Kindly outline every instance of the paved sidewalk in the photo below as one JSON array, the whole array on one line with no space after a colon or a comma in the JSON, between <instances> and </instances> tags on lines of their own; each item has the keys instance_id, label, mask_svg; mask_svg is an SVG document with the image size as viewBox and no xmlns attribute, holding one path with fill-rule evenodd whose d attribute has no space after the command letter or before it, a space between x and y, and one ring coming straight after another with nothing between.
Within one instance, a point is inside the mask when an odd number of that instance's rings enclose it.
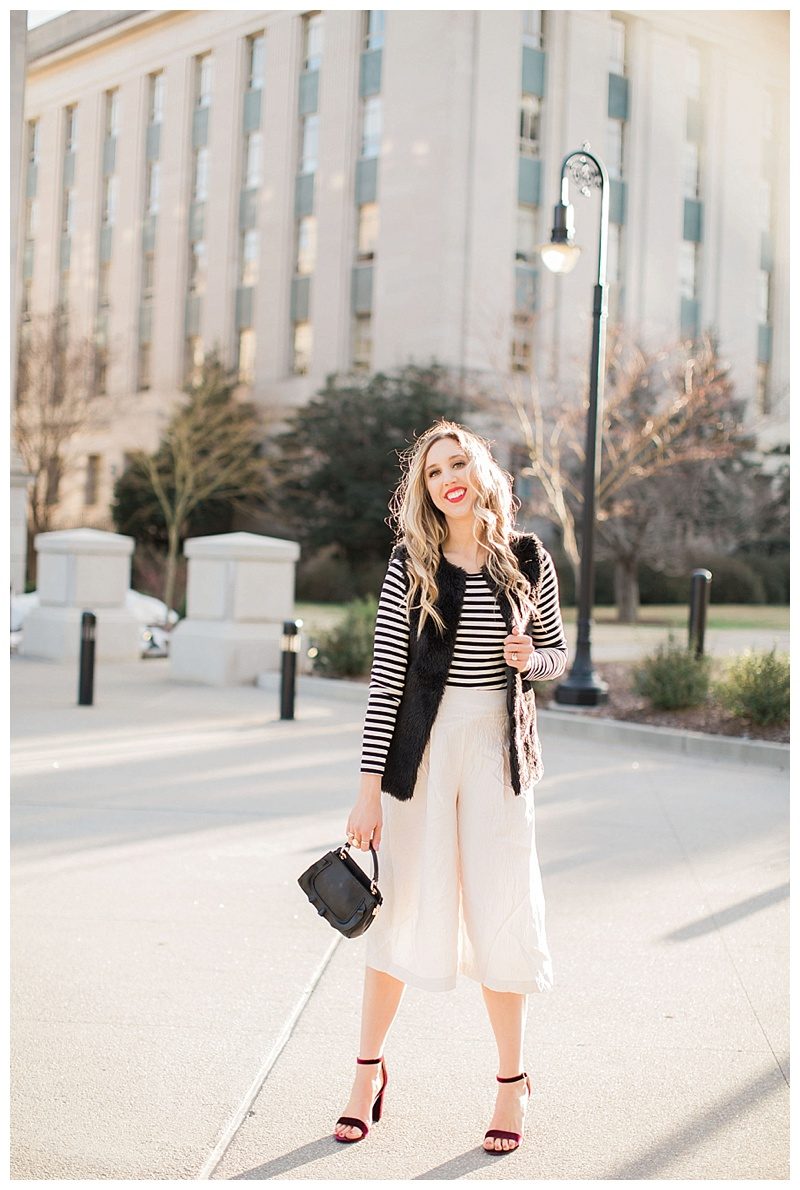
<instances>
[{"instance_id":1,"label":"paved sidewalk","mask_svg":"<svg viewBox=\"0 0 800 1190\"><path fill-rule=\"evenodd\" d=\"M494 1101L496 1057L479 987L462 977L453 993L407 992L386 1047L390 1076L383 1119L362 1145L337 1145L329 1134L346 1101L356 1057L365 938L346 942L317 917L295 883L300 871L341 837L355 792L364 697L338 697L328 684L304 680L295 723L277 721L277 685L218 690L172 683L165 660L97 667L95 707L78 709L76 669L16 657L12 662L12 1178L17 1179L585 1179L788 1178L788 775L771 768L747 768L585 738L581 732L544 734L546 776L537 789L537 832L556 985L551 994L530 996L525 1060L535 1086L523 1146L516 1154L492 1158L480 1149Z\"/></svg>"}]
</instances>

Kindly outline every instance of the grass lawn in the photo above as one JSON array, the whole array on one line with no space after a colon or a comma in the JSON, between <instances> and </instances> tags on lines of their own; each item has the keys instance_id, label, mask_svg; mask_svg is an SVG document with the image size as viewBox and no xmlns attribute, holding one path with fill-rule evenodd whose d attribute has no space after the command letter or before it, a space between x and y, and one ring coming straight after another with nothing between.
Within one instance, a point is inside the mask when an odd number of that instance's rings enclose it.
<instances>
[{"instance_id":1,"label":"grass lawn","mask_svg":"<svg viewBox=\"0 0 800 1190\"><path fill-rule=\"evenodd\" d=\"M722 629L726 628L744 630L756 628L776 630L789 630L789 605L774 606L722 604L716 605L711 602L708 608L706 627L712 629ZM640 607L637 623L646 626L677 626L683 628L688 624L689 609L688 604L646 605ZM600 606L593 609L593 620L597 623L616 624L616 607ZM562 607L562 617L565 623L575 624L577 616L576 609L572 607Z\"/></svg>"},{"instance_id":2,"label":"grass lawn","mask_svg":"<svg viewBox=\"0 0 800 1190\"><path fill-rule=\"evenodd\" d=\"M754 629L789 630L789 606L741 605L727 604L717 605L711 604L708 609L707 629ZM345 604L297 603L295 615L304 620L304 630L311 635L332 627L342 615ZM645 626L664 627L673 625L684 629L688 622L688 604L672 604L668 605L647 605L640 607L637 623ZM616 623L616 608L600 605L593 610L593 622L611 625ZM564 624L574 625L576 621L576 608L562 607ZM629 626L620 624L623 631Z\"/></svg>"}]
</instances>

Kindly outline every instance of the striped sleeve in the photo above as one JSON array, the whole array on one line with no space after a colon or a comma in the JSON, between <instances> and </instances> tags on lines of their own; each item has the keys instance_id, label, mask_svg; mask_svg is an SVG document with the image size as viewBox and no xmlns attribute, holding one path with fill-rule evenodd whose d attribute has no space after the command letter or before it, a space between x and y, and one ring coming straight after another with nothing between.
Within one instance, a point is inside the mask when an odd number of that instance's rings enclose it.
<instances>
[{"instance_id":1,"label":"striped sleeve","mask_svg":"<svg viewBox=\"0 0 800 1190\"><path fill-rule=\"evenodd\" d=\"M549 552L542 546L543 560L542 583L538 606L539 615L530 622L527 631L532 637L534 648L529 669L522 674L527 679L539 681L557 678L565 672L568 658L568 649L560 609L557 573Z\"/></svg>"},{"instance_id":2,"label":"striped sleeve","mask_svg":"<svg viewBox=\"0 0 800 1190\"><path fill-rule=\"evenodd\" d=\"M380 594L376 619L373 660L369 688L369 693L362 738L361 773L383 773L405 680L408 656L409 628L405 615L404 604L406 577L402 560L393 557L389 563Z\"/></svg>"}]
</instances>

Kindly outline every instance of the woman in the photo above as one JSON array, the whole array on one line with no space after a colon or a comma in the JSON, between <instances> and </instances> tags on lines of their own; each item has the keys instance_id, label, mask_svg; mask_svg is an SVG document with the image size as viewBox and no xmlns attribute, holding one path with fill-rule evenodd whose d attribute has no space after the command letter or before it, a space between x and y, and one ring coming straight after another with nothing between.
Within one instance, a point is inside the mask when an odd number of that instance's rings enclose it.
<instances>
[{"instance_id":1,"label":"woman","mask_svg":"<svg viewBox=\"0 0 800 1190\"><path fill-rule=\"evenodd\" d=\"M373 664L363 736L360 793L347 821L347 837L355 848L381 850L380 884L384 902L367 934L360 1050L352 1093L333 1135L342 1142L360 1141L381 1113L387 1073L382 1051L407 983L427 990L452 990L458 972L480 982L499 1054L498 1097L483 1148L496 1154L518 1147L531 1086L522 1059L528 992L551 990L552 966L545 933L544 900L535 844L533 786L542 774L532 681L557 677L565 671L567 655L553 561L535 534L515 534L511 477L496 464L486 441L462 426L441 420L420 436L404 457L404 475L391 503L401 539L392 554L379 598Z\"/></svg>"}]
</instances>

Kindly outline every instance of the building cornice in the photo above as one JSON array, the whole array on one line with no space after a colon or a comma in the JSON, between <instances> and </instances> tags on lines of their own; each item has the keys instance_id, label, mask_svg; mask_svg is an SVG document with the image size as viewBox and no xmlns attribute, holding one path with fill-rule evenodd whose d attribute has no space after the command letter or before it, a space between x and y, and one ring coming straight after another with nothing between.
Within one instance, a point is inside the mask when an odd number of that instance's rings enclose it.
<instances>
[{"instance_id":1,"label":"building cornice","mask_svg":"<svg viewBox=\"0 0 800 1190\"><path fill-rule=\"evenodd\" d=\"M181 10L135 10L119 11L76 10L67 13L29 31L27 37L27 65L29 75L66 63L94 50L99 46L182 14ZM191 14L194 10L182 10Z\"/></svg>"}]
</instances>

